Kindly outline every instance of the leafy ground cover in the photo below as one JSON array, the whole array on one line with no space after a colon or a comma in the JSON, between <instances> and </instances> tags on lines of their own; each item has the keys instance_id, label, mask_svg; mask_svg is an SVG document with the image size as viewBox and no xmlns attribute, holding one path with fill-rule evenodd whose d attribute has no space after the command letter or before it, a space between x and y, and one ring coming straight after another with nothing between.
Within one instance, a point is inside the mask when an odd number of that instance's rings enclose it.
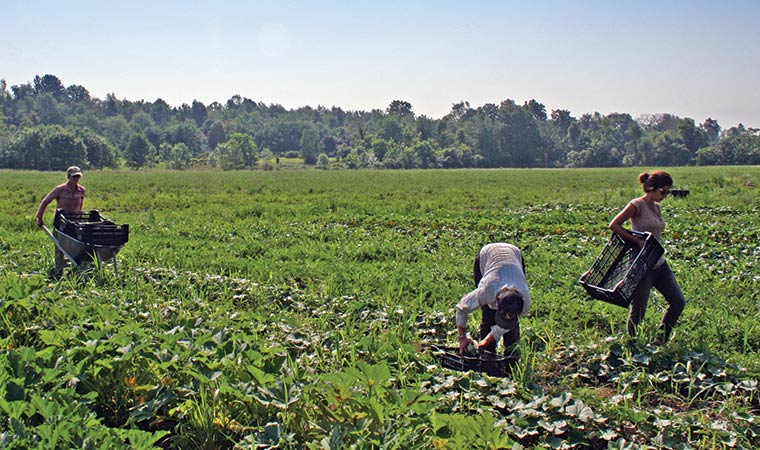
<instances>
[{"instance_id":1,"label":"leafy ground cover","mask_svg":"<svg viewBox=\"0 0 760 450\"><path fill-rule=\"evenodd\" d=\"M85 174L86 204L116 221L130 224L130 241L119 255L119 278L107 267L85 277L72 275L53 283L46 276L52 261L52 245L31 220L40 198L59 181L59 174L0 171L0 210L0 447L5 448L623 448L756 448L760 443L758 383L760 372L757 296L760 274L757 167L671 168L678 187L691 190L688 198L669 198L662 204L668 223L665 238L668 258L689 300L674 338L666 347L649 346L665 302L654 294L640 338L624 338L626 310L589 299L577 282L607 239L606 223L638 191L636 169L558 170L175 172L94 172ZM471 259L481 245L495 241L513 242L524 250L534 305L523 322L522 361L509 379L443 370L427 350L430 344L454 343L453 306L471 287Z\"/></svg>"}]
</instances>

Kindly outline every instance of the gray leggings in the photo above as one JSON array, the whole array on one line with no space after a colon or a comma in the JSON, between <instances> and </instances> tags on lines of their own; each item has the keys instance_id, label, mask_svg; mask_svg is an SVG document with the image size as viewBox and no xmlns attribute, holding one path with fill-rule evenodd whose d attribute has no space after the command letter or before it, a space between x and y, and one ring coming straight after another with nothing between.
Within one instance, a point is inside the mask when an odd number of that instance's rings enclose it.
<instances>
[{"instance_id":1,"label":"gray leggings","mask_svg":"<svg viewBox=\"0 0 760 450\"><path fill-rule=\"evenodd\" d=\"M632 336L636 334L636 329L643 319L646 311L651 288L655 288L664 296L668 306L660 324L664 339L668 338L679 317L685 306L685 298L677 281L668 264L664 262L659 268L650 270L645 278L640 283L632 295L631 309L627 324L627 331Z\"/></svg>"}]
</instances>

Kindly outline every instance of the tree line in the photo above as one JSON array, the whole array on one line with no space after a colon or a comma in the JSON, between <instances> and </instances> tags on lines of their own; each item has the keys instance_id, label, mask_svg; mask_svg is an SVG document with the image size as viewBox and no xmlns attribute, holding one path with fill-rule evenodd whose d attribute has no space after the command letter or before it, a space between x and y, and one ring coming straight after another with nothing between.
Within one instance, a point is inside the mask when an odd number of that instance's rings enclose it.
<instances>
[{"instance_id":1,"label":"tree line","mask_svg":"<svg viewBox=\"0 0 760 450\"><path fill-rule=\"evenodd\" d=\"M65 86L58 77L49 74L35 77L32 82L10 86L0 79L0 168L44 170L62 170L72 164L94 169L125 166L136 169L161 164L178 171L194 165L210 165L226 170L253 168L279 157L302 158L305 164L320 167L411 169L415 168L590 167L760 164L760 130L738 125L725 130L711 117L698 124L694 120L665 113L633 118L627 113L589 113L575 118L565 109L547 111L544 105L533 99L521 105L510 99L473 108L467 101L454 104L448 114L438 120L414 113L411 103L394 99L385 110L347 111L338 107L308 106L289 110L277 104L265 104L235 94L223 104L215 101L207 105L199 101L174 107L159 99L152 102L121 100L109 93L104 100L92 96L83 85Z\"/></svg>"}]
</instances>

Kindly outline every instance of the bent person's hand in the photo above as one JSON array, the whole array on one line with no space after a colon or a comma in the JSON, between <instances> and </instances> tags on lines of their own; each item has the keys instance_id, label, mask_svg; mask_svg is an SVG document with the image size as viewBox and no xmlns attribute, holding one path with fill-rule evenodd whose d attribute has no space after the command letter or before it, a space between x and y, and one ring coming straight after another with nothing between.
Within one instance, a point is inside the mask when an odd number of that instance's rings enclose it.
<instances>
[{"instance_id":1,"label":"bent person's hand","mask_svg":"<svg viewBox=\"0 0 760 450\"><path fill-rule=\"evenodd\" d=\"M35 217L35 223L38 227L42 227L43 226L43 222L42 219L37 217L36 219Z\"/></svg>"},{"instance_id":2,"label":"bent person's hand","mask_svg":"<svg viewBox=\"0 0 760 450\"><path fill-rule=\"evenodd\" d=\"M474 345L474 343L471 339L464 336L459 338L458 347L459 345L459 351L460 355L464 355L469 352L468 351L468 347L472 344Z\"/></svg>"}]
</instances>

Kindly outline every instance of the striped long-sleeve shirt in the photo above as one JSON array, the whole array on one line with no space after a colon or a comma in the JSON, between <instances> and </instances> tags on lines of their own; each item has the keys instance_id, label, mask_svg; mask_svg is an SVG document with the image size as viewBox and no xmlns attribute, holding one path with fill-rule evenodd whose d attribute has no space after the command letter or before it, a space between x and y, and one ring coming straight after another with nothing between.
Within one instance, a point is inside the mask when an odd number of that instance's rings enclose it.
<instances>
[{"instance_id":1,"label":"striped long-sleeve shirt","mask_svg":"<svg viewBox=\"0 0 760 450\"><path fill-rule=\"evenodd\" d=\"M497 310L497 295L503 287L508 286L517 290L523 297L523 307L520 315L524 315L530 307L530 294L529 289L523 268L523 259L520 251L515 245L504 243L494 243L484 246L479 253L479 261L482 277L476 289L463 296L456 307L456 326L462 328L466 327L468 316L470 312L483 307L488 307ZM509 331L494 325L491 332L496 340Z\"/></svg>"}]
</instances>

